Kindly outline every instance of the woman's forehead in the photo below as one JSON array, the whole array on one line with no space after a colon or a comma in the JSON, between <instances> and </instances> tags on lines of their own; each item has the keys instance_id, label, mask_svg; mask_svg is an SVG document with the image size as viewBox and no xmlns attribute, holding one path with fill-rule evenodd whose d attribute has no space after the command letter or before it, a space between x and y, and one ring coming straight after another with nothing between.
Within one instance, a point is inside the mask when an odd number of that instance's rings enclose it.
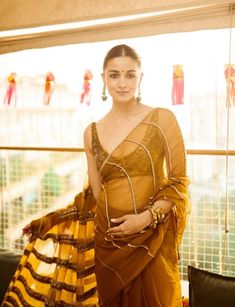
<instances>
[{"instance_id":1,"label":"woman's forehead","mask_svg":"<svg viewBox=\"0 0 235 307\"><path fill-rule=\"evenodd\" d=\"M123 57L116 57L108 61L106 69L107 71L112 70L122 70L120 71L127 70L137 70L139 69L139 65L138 64L135 60L130 57L126 56L121 56Z\"/></svg>"}]
</instances>

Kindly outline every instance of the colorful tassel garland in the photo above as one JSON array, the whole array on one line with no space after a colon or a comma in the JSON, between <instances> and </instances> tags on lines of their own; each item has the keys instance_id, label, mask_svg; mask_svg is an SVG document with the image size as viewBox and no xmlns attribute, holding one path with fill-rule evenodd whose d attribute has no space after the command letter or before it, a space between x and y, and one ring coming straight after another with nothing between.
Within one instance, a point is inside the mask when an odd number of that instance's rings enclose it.
<instances>
[{"instance_id":1,"label":"colorful tassel garland","mask_svg":"<svg viewBox=\"0 0 235 307\"><path fill-rule=\"evenodd\" d=\"M55 83L55 78L53 74L54 73L48 72L46 75L45 80L44 93L44 97L43 102L44 100L44 105L49 105L50 103L52 94L54 89Z\"/></svg>"},{"instance_id":2,"label":"colorful tassel garland","mask_svg":"<svg viewBox=\"0 0 235 307\"><path fill-rule=\"evenodd\" d=\"M184 77L183 66L181 65L173 65L173 77L172 96L172 104L175 105L179 105L184 103Z\"/></svg>"},{"instance_id":3,"label":"colorful tassel garland","mask_svg":"<svg viewBox=\"0 0 235 307\"><path fill-rule=\"evenodd\" d=\"M82 93L80 99L80 103L84 103L85 100L87 106L91 105L90 104L91 98L91 87L90 80L92 80L93 76L92 72L90 70L86 70L83 77L84 81L83 84Z\"/></svg>"},{"instance_id":4,"label":"colorful tassel garland","mask_svg":"<svg viewBox=\"0 0 235 307\"><path fill-rule=\"evenodd\" d=\"M10 105L12 101L12 98L14 95L15 99L15 107L16 105L17 98L16 87L16 73L11 73L7 78L8 83L9 83L6 94L4 98L4 104Z\"/></svg>"},{"instance_id":5,"label":"colorful tassel garland","mask_svg":"<svg viewBox=\"0 0 235 307\"><path fill-rule=\"evenodd\" d=\"M224 66L224 71L226 82L226 106L228 107L235 106L235 65L233 64L227 64L225 65Z\"/></svg>"}]
</instances>

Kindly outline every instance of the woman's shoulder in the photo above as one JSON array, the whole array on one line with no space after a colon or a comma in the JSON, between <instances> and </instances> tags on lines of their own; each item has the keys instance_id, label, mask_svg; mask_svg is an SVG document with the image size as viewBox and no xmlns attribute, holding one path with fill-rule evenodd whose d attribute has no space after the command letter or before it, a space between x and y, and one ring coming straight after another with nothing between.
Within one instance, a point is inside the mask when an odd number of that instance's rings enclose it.
<instances>
[{"instance_id":1,"label":"woman's shoulder","mask_svg":"<svg viewBox=\"0 0 235 307\"><path fill-rule=\"evenodd\" d=\"M140 110L138 111L142 111L143 114L144 112L147 113L152 111L156 109L157 108L143 103L140 103L139 106Z\"/></svg>"},{"instance_id":2,"label":"woman's shoulder","mask_svg":"<svg viewBox=\"0 0 235 307\"><path fill-rule=\"evenodd\" d=\"M152 113L156 113L168 115L170 116L171 115L175 116L174 115L173 111L167 108L163 107L154 107L146 105L145 106L146 107L145 109L147 113L150 112L148 113L154 112Z\"/></svg>"},{"instance_id":3,"label":"woman's shoulder","mask_svg":"<svg viewBox=\"0 0 235 307\"><path fill-rule=\"evenodd\" d=\"M83 135L84 140L84 144L89 144L89 146L91 146L92 138L92 136L94 133L95 122L94 121L90 123L89 123L84 130Z\"/></svg>"},{"instance_id":4,"label":"woman's shoulder","mask_svg":"<svg viewBox=\"0 0 235 307\"><path fill-rule=\"evenodd\" d=\"M162 107L157 107L155 108L159 113L166 114L173 114L173 111L168 108Z\"/></svg>"},{"instance_id":5,"label":"woman's shoulder","mask_svg":"<svg viewBox=\"0 0 235 307\"><path fill-rule=\"evenodd\" d=\"M167 108L162 107L159 107L155 108L157 115L158 113L158 118L167 118L172 120L176 120L176 117L173 111Z\"/></svg>"},{"instance_id":6,"label":"woman's shoulder","mask_svg":"<svg viewBox=\"0 0 235 307\"><path fill-rule=\"evenodd\" d=\"M151 122L156 125L157 125L163 129L167 129L170 127L177 127L179 124L177 118L172 110L162 107L156 107L151 113L150 111L151 117Z\"/></svg>"}]
</instances>

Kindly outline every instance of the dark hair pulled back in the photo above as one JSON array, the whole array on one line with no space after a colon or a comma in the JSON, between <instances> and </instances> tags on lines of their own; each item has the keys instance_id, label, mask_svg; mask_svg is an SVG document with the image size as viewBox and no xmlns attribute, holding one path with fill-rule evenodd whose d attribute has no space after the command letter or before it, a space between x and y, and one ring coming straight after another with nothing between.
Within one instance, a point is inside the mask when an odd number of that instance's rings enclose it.
<instances>
[{"instance_id":1,"label":"dark hair pulled back","mask_svg":"<svg viewBox=\"0 0 235 307\"><path fill-rule=\"evenodd\" d=\"M127 56L131 58L135 61L136 61L140 68L141 66L141 60L139 56L136 51L132 48L124 44L120 44L122 45L117 45L110 49L106 55L103 64L103 70L105 70L109 61L113 59L113 58Z\"/></svg>"}]
</instances>

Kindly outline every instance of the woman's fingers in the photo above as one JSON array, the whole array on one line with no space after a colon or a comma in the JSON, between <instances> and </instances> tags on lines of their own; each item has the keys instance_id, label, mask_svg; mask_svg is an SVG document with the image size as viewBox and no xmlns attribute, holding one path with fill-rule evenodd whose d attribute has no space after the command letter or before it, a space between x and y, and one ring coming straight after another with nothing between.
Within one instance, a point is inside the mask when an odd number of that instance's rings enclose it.
<instances>
[{"instance_id":1,"label":"woman's fingers","mask_svg":"<svg viewBox=\"0 0 235 307\"><path fill-rule=\"evenodd\" d=\"M119 218L114 218L110 220L112 223L116 224L116 225L108 229L107 232L108 234L117 235L123 235L124 233L123 225L126 220L126 216L123 216Z\"/></svg>"},{"instance_id":2,"label":"woman's fingers","mask_svg":"<svg viewBox=\"0 0 235 307\"><path fill-rule=\"evenodd\" d=\"M27 225L22 229L22 235L28 234L31 230L31 223Z\"/></svg>"},{"instance_id":3,"label":"woman's fingers","mask_svg":"<svg viewBox=\"0 0 235 307\"><path fill-rule=\"evenodd\" d=\"M111 219L111 222L116 223L121 223L125 221L126 220L126 216L125 215L119 218L115 218Z\"/></svg>"},{"instance_id":4,"label":"woman's fingers","mask_svg":"<svg viewBox=\"0 0 235 307\"><path fill-rule=\"evenodd\" d=\"M108 229L107 233L115 236L119 236L128 235L132 233L133 231L132 227L130 223L130 219L129 216L122 216L124 217L113 219L111 219L111 223L112 222L116 224L120 224L119 225L112 227Z\"/></svg>"},{"instance_id":5,"label":"woman's fingers","mask_svg":"<svg viewBox=\"0 0 235 307\"><path fill-rule=\"evenodd\" d=\"M110 221L113 223L115 223L114 227L110 227L107 231L107 232L109 235L118 236L122 236L131 235L139 232L144 228L141 222L140 216L139 215L132 214L130 215L125 215L119 218L111 219ZM119 224L121 225L116 225Z\"/></svg>"},{"instance_id":6,"label":"woman's fingers","mask_svg":"<svg viewBox=\"0 0 235 307\"><path fill-rule=\"evenodd\" d=\"M124 231L122 225L118 226L112 227L107 230L107 232L112 234L123 233Z\"/></svg>"}]
</instances>

